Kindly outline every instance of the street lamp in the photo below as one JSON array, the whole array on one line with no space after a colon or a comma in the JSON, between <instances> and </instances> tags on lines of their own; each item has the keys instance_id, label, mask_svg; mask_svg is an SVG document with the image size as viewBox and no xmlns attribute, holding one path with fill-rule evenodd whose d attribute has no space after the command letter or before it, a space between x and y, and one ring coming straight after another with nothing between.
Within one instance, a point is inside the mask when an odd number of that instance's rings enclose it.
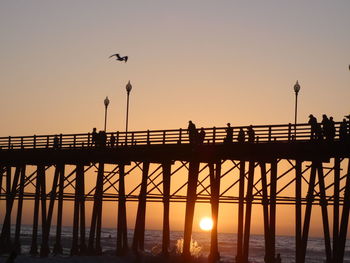
<instances>
[{"instance_id":1,"label":"street lamp","mask_svg":"<svg viewBox=\"0 0 350 263\"><path fill-rule=\"evenodd\" d=\"M297 79L295 86L294 84L294 89L296 97L295 102L295 120L294 133L294 137L296 140L296 132L297 116L297 105L298 93L300 90L300 86L298 82L298 81Z\"/></svg>"},{"instance_id":2,"label":"street lamp","mask_svg":"<svg viewBox=\"0 0 350 263\"><path fill-rule=\"evenodd\" d=\"M108 98L108 97L107 95L104 101L105 109L105 120L104 127L104 131L106 131L107 117L107 109L110 102Z\"/></svg>"},{"instance_id":3,"label":"street lamp","mask_svg":"<svg viewBox=\"0 0 350 263\"><path fill-rule=\"evenodd\" d=\"M128 130L128 121L129 105L129 96L132 89L132 84L131 86L130 79L126 86L127 96L127 104L126 119L126 133Z\"/></svg>"}]
</instances>

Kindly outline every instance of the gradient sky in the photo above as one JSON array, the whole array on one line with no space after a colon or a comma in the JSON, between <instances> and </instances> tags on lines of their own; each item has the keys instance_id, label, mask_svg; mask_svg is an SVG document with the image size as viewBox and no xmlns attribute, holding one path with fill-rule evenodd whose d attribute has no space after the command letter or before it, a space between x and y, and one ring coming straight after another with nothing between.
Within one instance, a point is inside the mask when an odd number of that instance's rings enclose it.
<instances>
[{"instance_id":1,"label":"gradient sky","mask_svg":"<svg viewBox=\"0 0 350 263\"><path fill-rule=\"evenodd\" d=\"M232 125L265 124L280 124L294 121L294 108L295 98L293 86L298 79L300 86L298 122L306 122L308 114L312 113L320 119L322 112L339 120L349 112L350 74L348 67L350 63L350 1L311 0L307 1L111 1L54 1L0 1L0 85L1 89L0 118L1 125L0 136L89 132L94 127L103 130L104 114L103 98L109 96L108 131L125 130L126 96L125 86L130 79L133 86L130 99L129 130L164 129L186 128L188 120L194 121L198 127L224 126L229 121ZM126 64L108 58L114 52L130 56Z\"/></svg>"}]
</instances>

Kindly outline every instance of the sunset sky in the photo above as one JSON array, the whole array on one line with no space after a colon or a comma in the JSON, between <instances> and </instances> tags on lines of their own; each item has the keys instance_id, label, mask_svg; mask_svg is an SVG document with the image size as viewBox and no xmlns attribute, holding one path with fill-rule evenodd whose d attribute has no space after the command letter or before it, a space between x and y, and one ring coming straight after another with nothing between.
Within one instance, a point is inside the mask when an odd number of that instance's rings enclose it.
<instances>
[{"instance_id":1,"label":"sunset sky","mask_svg":"<svg viewBox=\"0 0 350 263\"><path fill-rule=\"evenodd\" d=\"M298 79L300 84L298 122L306 122L311 112L320 120L324 112L338 121L349 113L350 79L350 1L303 0L289 1L114 1L63 0L58 1L0 1L0 87L1 91L0 116L1 127L0 136L90 132L92 128L103 129L104 119L104 99L107 95L111 101L108 110L108 131L125 130L126 96L125 86L129 80L133 86L130 97L129 130L166 129L186 128L188 120L192 120L199 127L225 126L228 121L233 125L266 124L281 124L293 122L295 97L293 86ZM107 58L113 53L130 56L127 64Z\"/></svg>"}]
</instances>

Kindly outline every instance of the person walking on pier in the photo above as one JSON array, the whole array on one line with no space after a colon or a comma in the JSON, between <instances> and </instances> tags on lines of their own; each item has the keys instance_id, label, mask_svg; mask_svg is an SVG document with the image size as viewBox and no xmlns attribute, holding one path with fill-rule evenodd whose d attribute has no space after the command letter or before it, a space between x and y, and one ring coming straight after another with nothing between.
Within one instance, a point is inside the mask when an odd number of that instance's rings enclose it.
<instances>
[{"instance_id":1,"label":"person walking on pier","mask_svg":"<svg viewBox=\"0 0 350 263\"><path fill-rule=\"evenodd\" d=\"M322 118L322 123L321 121L322 127L322 131L324 136L327 141L330 141L331 135L331 129L330 125L331 127L330 121L325 113L324 115L323 113Z\"/></svg>"},{"instance_id":2,"label":"person walking on pier","mask_svg":"<svg viewBox=\"0 0 350 263\"><path fill-rule=\"evenodd\" d=\"M96 146L97 137L97 133L96 128L93 128L92 135L92 144L90 145L95 146Z\"/></svg>"},{"instance_id":3,"label":"person walking on pier","mask_svg":"<svg viewBox=\"0 0 350 263\"><path fill-rule=\"evenodd\" d=\"M199 144L203 144L205 139L205 136L206 134L204 129L203 126L200 130L199 134L198 135L198 142Z\"/></svg>"},{"instance_id":4,"label":"person walking on pier","mask_svg":"<svg viewBox=\"0 0 350 263\"><path fill-rule=\"evenodd\" d=\"M330 128L329 126L330 130L330 139L333 141L336 135L335 123L332 116L331 118L330 116L329 121Z\"/></svg>"},{"instance_id":5,"label":"person walking on pier","mask_svg":"<svg viewBox=\"0 0 350 263\"><path fill-rule=\"evenodd\" d=\"M114 148L115 141L115 137L114 134L111 134L110 139L110 147L113 148Z\"/></svg>"},{"instance_id":6,"label":"person walking on pier","mask_svg":"<svg viewBox=\"0 0 350 263\"><path fill-rule=\"evenodd\" d=\"M245 133L243 129L244 128L240 128L238 135L238 138L237 139L239 143L244 143L245 139Z\"/></svg>"},{"instance_id":7,"label":"person walking on pier","mask_svg":"<svg viewBox=\"0 0 350 263\"><path fill-rule=\"evenodd\" d=\"M315 117L311 114L310 113L309 118L308 124L310 124L311 128L311 134L310 139L313 140L317 138L317 135L318 125L316 117Z\"/></svg>"},{"instance_id":8,"label":"person walking on pier","mask_svg":"<svg viewBox=\"0 0 350 263\"><path fill-rule=\"evenodd\" d=\"M249 142L253 143L255 139L255 132L252 125L250 125L247 130L248 139L248 143Z\"/></svg>"},{"instance_id":9,"label":"person walking on pier","mask_svg":"<svg viewBox=\"0 0 350 263\"><path fill-rule=\"evenodd\" d=\"M341 124L340 123L339 134L339 139L343 141L347 139L348 135L348 133L347 122L345 118L344 118Z\"/></svg>"},{"instance_id":10,"label":"person walking on pier","mask_svg":"<svg viewBox=\"0 0 350 263\"><path fill-rule=\"evenodd\" d=\"M227 123L226 134L226 138L224 140L225 143L232 143L233 137L233 128L232 128L230 123Z\"/></svg>"},{"instance_id":11,"label":"person walking on pier","mask_svg":"<svg viewBox=\"0 0 350 263\"><path fill-rule=\"evenodd\" d=\"M195 143L197 136L197 130L195 125L190 119L189 123L188 128L189 139L190 143Z\"/></svg>"},{"instance_id":12,"label":"person walking on pier","mask_svg":"<svg viewBox=\"0 0 350 263\"><path fill-rule=\"evenodd\" d=\"M59 147L59 139L57 135L55 135L53 141L53 147L54 149L58 149Z\"/></svg>"}]
</instances>

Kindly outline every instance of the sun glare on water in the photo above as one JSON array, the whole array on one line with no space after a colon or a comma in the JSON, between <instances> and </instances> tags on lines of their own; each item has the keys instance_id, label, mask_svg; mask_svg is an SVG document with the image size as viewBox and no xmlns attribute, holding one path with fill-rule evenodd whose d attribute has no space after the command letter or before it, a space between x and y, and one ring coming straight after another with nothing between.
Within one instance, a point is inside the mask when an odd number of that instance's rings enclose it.
<instances>
[{"instance_id":1,"label":"sun glare on water","mask_svg":"<svg viewBox=\"0 0 350 263\"><path fill-rule=\"evenodd\" d=\"M204 231L209 231L211 230L213 226L213 222L211 218L207 217L205 217L201 219L199 224L200 228Z\"/></svg>"}]
</instances>

